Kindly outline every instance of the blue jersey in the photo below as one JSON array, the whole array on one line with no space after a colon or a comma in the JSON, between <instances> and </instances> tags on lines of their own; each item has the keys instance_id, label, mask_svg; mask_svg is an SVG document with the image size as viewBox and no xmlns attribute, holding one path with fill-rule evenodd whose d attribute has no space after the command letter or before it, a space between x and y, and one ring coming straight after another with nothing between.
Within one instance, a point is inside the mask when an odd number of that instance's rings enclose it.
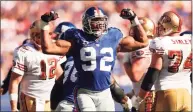
<instances>
[{"instance_id":1,"label":"blue jersey","mask_svg":"<svg viewBox=\"0 0 193 112\"><path fill-rule=\"evenodd\" d=\"M77 71L74 65L74 61L72 56L70 57L68 57L66 62L61 64L62 66L63 69L64 67L64 72L63 87L63 93L62 98L63 96L62 100L66 100L71 102L74 103L73 92L75 85L76 87L77 79Z\"/></svg>"},{"instance_id":2,"label":"blue jersey","mask_svg":"<svg viewBox=\"0 0 193 112\"><path fill-rule=\"evenodd\" d=\"M79 29L70 29L65 32L63 39L72 41L73 42L73 46L69 53L69 55L73 56L74 60L75 66L78 72L78 87L83 88L95 91L100 91L109 88L110 84L110 77L112 68L113 68L116 57L116 50L120 40L123 36L123 35L119 29L115 28L108 28L108 33L104 35L97 39L96 40L94 36L90 35Z\"/></svg>"}]
</instances>

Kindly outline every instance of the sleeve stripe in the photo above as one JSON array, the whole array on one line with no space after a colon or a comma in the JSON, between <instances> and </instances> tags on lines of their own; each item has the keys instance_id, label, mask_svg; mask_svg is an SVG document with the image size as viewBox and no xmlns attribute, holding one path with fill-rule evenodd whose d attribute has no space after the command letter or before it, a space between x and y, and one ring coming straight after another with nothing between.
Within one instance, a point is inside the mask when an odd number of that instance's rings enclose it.
<instances>
[{"instance_id":1,"label":"sleeve stripe","mask_svg":"<svg viewBox=\"0 0 193 112\"><path fill-rule=\"evenodd\" d=\"M27 70L27 66L24 65L17 62L17 67L14 67L18 69L26 72Z\"/></svg>"}]
</instances>

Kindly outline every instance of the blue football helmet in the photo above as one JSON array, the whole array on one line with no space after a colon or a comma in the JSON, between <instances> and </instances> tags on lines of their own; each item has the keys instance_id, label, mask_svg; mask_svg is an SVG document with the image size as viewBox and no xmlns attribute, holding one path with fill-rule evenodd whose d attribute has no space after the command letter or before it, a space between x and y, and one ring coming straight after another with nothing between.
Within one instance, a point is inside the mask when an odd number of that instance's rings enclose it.
<instances>
[{"instance_id":1,"label":"blue football helmet","mask_svg":"<svg viewBox=\"0 0 193 112\"><path fill-rule=\"evenodd\" d=\"M59 34L58 39L62 39L63 36L60 35L63 35L65 31L72 28L76 28L76 26L70 22L64 22L60 23L55 29L54 32Z\"/></svg>"},{"instance_id":2,"label":"blue football helmet","mask_svg":"<svg viewBox=\"0 0 193 112\"><path fill-rule=\"evenodd\" d=\"M83 15L82 20L83 29L86 33L94 35L97 37L100 37L102 35L107 33L108 26L107 28L108 22L108 18L102 9L98 7L92 7L88 9L87 9Z\"/></svg>"},{"instance_id":3,"label":"blue football helmet","mask_svg":"<svg viewBox=\"0 0 193 112\"><path fill-rule=\"evenodd\" d=\"M55 29L54 32L59 33L59 34L66 31L67 30L72 28L76 28L76 26L70 22L64 22L60 23Z\"/></svg>"}]
</instances>

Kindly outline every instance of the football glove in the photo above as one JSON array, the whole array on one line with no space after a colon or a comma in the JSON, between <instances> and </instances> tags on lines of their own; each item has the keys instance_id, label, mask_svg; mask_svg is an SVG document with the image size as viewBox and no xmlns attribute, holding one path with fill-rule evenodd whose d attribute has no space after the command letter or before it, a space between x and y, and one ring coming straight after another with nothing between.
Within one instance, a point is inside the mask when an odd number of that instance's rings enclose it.
<instances>
[{"instance_id":1,"label":"football glove","mask_svg":"<svg viewBox=\"0 0 193 112\"><path fill-rule=\"evenodd\" d=\"M120 12L120 17L122 17L124 19L129 19L130 21L134 20L134 19L136 16L135 12L130 9L126 8L128 9L122 9L121 14Z\"/></svg>"},{"instance_id":2,"label":"football glove","mask_svg":"<svg viewBox=\"0 0 193 112\"><path fill-rule=\"evenodd\" d=\"M125 104L121 104L123 108L123 111L126 112L130 112L130 111L132 107L132 103L130 98L128 96L127 98L127 102Z\"/></svg>"},{"instance_id":3,"label":"football glove","mask_svg":"<svg viewBox=\"0 0 193 112\"><path fill-rule=\"evenodd\" d=\"M43 20L45 22L49 22L53 20L56 20L58 18L58 14L54 11L49 11L51 12L47 12L41 16L41 20Z\"/></svg>"},{"instance_id":4,"label":"football glove","mask_svg":"<svg viewBox=\"0 0 193 112\"><path fill-rule=\"evenodd\" d=\"M135 108L137 111L139 109L139 105L143 102L143 99L138 96L136 98L135 94L131 99L132 104L133 108L132 106L133 110Z\"/></svg>"}]
</instances>

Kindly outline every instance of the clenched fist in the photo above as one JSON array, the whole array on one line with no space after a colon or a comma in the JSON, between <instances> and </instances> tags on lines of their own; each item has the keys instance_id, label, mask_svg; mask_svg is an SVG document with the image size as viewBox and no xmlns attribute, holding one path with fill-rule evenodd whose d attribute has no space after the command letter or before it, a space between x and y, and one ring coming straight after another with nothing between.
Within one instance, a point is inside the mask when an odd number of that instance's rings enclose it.
<instances>
[{"instance_id":1,"label":"clenched fist","mask_svg":"<svg viewBox=\"0 0 193 112\"><path fill-rule=\"evenodd\" d=\"M56 20L58 18L58 14L56 12L52 11L48 12L47 12L41 16L41 19L45 22L49 22L53 20Z\"/></svg>"},{"instance_id":2,"label":"clenched fist","mask_svg":"<svg viewBox=\"0 0 193 112\"><path fill-rule=\"evenodd\" d=\"M135 16L136 18L136 13L135 15L134 11L131 11L133 10L126 8L128 9L122 9L121 14L120 12L120 17L122 17L124 19L129 19L130 21L134 20Z\"/></svg>"}]
</instances>

